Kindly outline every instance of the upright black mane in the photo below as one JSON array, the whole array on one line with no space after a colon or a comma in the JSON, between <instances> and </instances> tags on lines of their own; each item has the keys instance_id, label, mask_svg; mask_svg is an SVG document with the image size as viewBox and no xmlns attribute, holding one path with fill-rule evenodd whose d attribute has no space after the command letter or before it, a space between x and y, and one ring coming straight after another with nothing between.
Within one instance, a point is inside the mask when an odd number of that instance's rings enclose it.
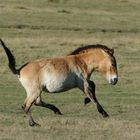
<instances>
[{"instance_id":1,"label":"upright black mane","mask_svg":"<svg viewBox=\"0 0 140 140\"><path fill-rule=\"evenodd\" d=\"M73 55L80 54L80 53L85 51L89 49L98 49L98 48L103 50L109 54L110 55L114 54L113 53L113 50L104 45L98 44L94 45L89 45L81 47L78 48L73 51L69 54L67 55Z\"/></svg>"}]
</instances>

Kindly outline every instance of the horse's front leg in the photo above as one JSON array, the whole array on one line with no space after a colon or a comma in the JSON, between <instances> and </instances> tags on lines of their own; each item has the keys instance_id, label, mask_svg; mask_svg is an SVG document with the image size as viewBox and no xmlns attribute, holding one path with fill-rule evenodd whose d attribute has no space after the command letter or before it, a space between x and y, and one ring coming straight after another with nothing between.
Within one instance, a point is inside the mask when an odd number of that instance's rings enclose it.
<instances>
[{"instance_id":1,"label":"horse's front leg","mask_svg":"<svg viewBox=\"0 0 140 140\"><path fill-rule=\"evenodd\" d=\"M95 85L93 81L87 81L89 82L85 82L84 85L84 92L87 97L86 100L88 101L86 103L90 102L90 100L96 104L98 112L102 114L103 117L108 117L109 116L105 110L103 108L98 101L96 97L95 90Z\"/></svg>"}]
</instances>

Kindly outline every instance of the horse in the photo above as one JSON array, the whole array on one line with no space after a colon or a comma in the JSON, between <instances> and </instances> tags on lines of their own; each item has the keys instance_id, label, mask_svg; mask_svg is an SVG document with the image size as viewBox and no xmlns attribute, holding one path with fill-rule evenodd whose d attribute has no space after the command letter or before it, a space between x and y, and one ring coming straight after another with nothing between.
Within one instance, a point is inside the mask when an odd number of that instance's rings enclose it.
<instances>
[{"instance_id":1,"label":"horse","mask_svg":"<svg viewBox=\"0 0 140 140\"><path fill-rule=\"evenodd\" d=\"M16 63L15 58L11 51L7 48L4 42L0 39L2 45L8 58L9 63L9 67L13 74L17 75L20 82L24 88L27 94L27 96L22 106L22 108L26 114L28 118L29 125L33 127L34 126L41 126L35 122L30 111L31 106L34 105L47 108L51 110L56 114L62 115L61 111L55 106L51 104L47 103L42 100L41 95L42 91L45 91L49 93L58 93L70 90L70 89L77 88L83 92L85 96L85 104L92 102L96 105L98 112L104 117L108 117L108 114L103 108L99 102L96 97L95 90L95 83L90 79L93 72L96 71L100 72L103 76L108 82L110 84L115 85L118 81L117 63L114 54L114 50L107 47L107 46L99 44L93 45L89 45L78 48L69 54L65 56L53 58L48 58L38 59L27 63L23 65L18 69L16 67Z\"/></svg>"}]
</instances>

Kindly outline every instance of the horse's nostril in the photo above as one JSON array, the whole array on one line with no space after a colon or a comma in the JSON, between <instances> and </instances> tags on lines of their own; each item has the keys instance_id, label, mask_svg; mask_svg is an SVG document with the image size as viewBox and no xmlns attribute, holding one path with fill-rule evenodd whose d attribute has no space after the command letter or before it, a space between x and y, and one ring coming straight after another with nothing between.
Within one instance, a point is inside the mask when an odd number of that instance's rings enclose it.
<instances>
[{"instance_id":1,"label":"horse's nostril","mask_svg":"<svg viewBox=\"0 0 140 140\"><path fill-rule=\"evenodd\" d=\"M114 82L117 83L118 79L119 78L114 78Z\"/></svg>"},{"instance_id":2,"label":"horse's nostril","mask_svg":"<svg viewBox=\"0 0 140 140\"><path fill-rule=\"evenodd\" d=\"M111 84L115 85L117 83L118 79L116 76L115 78L111 79Z\"/></svg>"}]
</instances>

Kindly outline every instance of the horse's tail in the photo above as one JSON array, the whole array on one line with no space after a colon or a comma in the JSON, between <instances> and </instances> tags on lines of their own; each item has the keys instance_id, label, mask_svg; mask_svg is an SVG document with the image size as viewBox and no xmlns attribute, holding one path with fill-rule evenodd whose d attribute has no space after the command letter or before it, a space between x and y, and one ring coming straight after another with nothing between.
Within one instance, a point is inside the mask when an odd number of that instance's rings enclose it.
<instances>
[{"instance_id":1,"label":"horse's tail","mask_svg":"<svg viewBox=\"0 0 140 140\"><path fill-rule=\"evenodd\" d=\"M11 52L6 46L2 40L0 38L0 41L7 55L9 63L9 67L10 69L13 73L14 74L19 74L19 72L16 68L16 65L15 58Z\"/></svg>"}]
</instances>

